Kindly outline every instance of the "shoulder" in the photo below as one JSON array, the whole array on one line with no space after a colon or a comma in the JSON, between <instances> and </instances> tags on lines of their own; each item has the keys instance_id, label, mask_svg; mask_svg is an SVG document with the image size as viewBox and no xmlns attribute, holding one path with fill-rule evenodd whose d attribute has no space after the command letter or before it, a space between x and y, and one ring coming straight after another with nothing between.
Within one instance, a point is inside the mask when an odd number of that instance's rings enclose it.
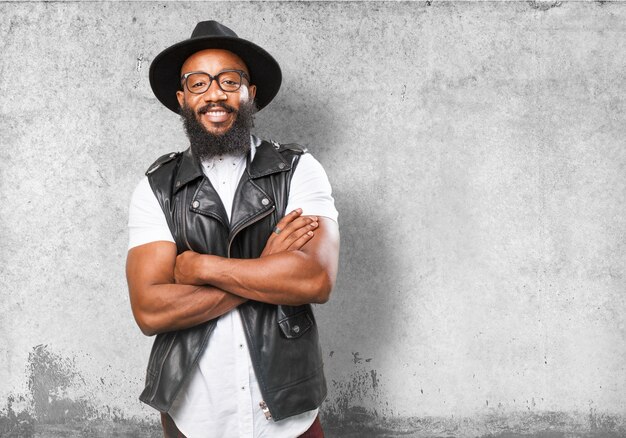
<instances>
[{"instance_id":1,"label":"shoulder","mask_svg":"<svg viewBox=\"0 0 626 438\"><path fill-rule=\"evenodd\" d=\"M313 179L320 180L318 179L327 180L327 176L325 170L323 166L314 156L307 152L303 154L299 157L299 161L294 173L294 177L301 178L305 180L309 180Z\"/></svg>"},{"instance_id":2,"label":"shoulder","mask_svg":"<svg viewBox=\"0 0 626 438\"><path fill-rule=\"evenodd\" d=\"M270 139L270 142L278 152L285 152L289 151L298 153L303 154L308 152L307 148L303 146L296 143L279 143Z\"/></svg>"},{"instance_id":3,"label":"shoulder","mask_svg":"<svg viewBox=\"0 0 626 438\"><path fill-rule=\"evenodd\" d=\"M263 148L272 149L282 154L294 153L298 154L302 154L307 152L307 148L303 146L296 143L280 143L272 139L265 140L260 138L253 135L252 138L252 144L258 148L260 147Z\"/></svg>"},{"instance_id":4,"label":"shoulder","mask_svg":"<svg viewBox=\"0 0 626 438\"><path fill-rule=\"evenodd\" d=\"M160 157L153 163L149 167L144 175L149 175L151 174L168 163L173 162L182 155L182 152L171 152Z\"/></svg>"},{"instance_id":5,"label":"shoulder","mask_svg":"<svg viewBox=\"0 0 626 438\"><path fill-rule=\"evenodd\" d=\"M155 195L151 187L147 176L143 176L135 188L132 194L130 204L130 217L132 218L141 214L146 211L153 210L153 204L158 205Z\"/></svg>"}]
</instances>

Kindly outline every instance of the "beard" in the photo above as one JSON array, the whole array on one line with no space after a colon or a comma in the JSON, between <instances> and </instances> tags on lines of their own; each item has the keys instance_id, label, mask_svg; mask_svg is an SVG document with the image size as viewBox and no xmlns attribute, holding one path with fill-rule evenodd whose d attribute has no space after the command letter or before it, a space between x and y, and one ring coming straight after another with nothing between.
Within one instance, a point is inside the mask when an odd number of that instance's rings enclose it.
<instances>
[{"instance_id":1,"label":"beard","mask_svg":"<svg viewBox=\"0 0 626 438\"><path fill-rule=\"evenodd\" d=\"M246 155L250 149L250 130L254 125L254 115L257 111L256 105L253 98L241 103L238 110L224 103L210 103L198 109L197 113L185 103L181 109L181 117L185 131L190 141L192 152L199 161L207 160L220 155ZM209 109L219 107L229 112L236 112L236 117L232 126L224 134L214 134L208 131L198 120L197 116L205 114Z\"/></svg>"}]
</instances>

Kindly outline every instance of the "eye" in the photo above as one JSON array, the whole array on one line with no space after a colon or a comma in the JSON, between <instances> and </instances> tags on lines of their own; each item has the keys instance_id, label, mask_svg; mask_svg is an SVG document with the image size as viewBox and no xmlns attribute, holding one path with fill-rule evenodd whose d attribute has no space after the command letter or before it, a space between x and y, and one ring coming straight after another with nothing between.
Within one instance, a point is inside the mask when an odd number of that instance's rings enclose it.
<instances>
[{"instance_id":1,"label":"eye","mask_svg":"<svg viewBox=\"0 0 626 438\"><path fill-rule=\"evenodd\" d=\"M240 74L237 72L223 72L219 75L220 85L224 90L229 91L233 91L239 88L241 81Z\"/></svg>"},{"instance_id":2,"label":"eye","mask_svg":"<svg viewBox=\"0 0 626 438\"><path fill-rule=\"evenodd\" d=\"M203 87L206 86L206 82L201 80L196 80L191 83L190 84L189 86L194 89L198 89Z\"/></svg>"}]
</instances>

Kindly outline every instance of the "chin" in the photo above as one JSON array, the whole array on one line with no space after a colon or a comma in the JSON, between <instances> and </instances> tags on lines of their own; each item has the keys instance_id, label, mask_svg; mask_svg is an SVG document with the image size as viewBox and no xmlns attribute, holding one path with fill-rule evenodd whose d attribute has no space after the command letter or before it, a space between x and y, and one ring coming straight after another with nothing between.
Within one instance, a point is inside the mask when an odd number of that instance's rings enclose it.
<instances>
[{"instance_id":1,"label":"chin","mask_svg":"<svg viewBox=\"0 0 626 438\"><path fill-rule=\"evenodd\" d=\"M217 136L222 136L226 134L228 132L229 128L220 128L216 129L214 128L212 129L207 129L207 132L212 135Z\"/></svg>"}]
</instances>

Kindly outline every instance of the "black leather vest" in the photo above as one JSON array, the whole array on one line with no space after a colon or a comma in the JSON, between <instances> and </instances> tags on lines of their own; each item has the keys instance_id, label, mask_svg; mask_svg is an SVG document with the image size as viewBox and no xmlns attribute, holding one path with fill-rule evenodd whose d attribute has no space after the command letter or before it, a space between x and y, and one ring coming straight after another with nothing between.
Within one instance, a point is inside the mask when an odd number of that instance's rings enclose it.
<instances>
[{"instance_id":1,"label":"black leather vest","mask_svg":"<svg viewBox=\"0 0 626 438\"><path fill-rule=\"evenodd\" d=\"M256 150L254 161L248 162L235 194L230 223L219 196L189 149L184 152L165 155L155 162L146 173L152 188L162 208L180 253L189 249L202 253L235 258L258 258L272 230L285 213L291 178L303 149L296 145L280 145L263 141ZM274 420L280 420L318 407L326 396L326 385L316 323L310 305L296 306L278 306L250 300L238 307L242 321L251 359L263 398ZM216 320L212 320L192 328L159 334L155 339L148 364L145 388L139 400L166 413L209 342Z\"/></svg>"}]
</instances>

